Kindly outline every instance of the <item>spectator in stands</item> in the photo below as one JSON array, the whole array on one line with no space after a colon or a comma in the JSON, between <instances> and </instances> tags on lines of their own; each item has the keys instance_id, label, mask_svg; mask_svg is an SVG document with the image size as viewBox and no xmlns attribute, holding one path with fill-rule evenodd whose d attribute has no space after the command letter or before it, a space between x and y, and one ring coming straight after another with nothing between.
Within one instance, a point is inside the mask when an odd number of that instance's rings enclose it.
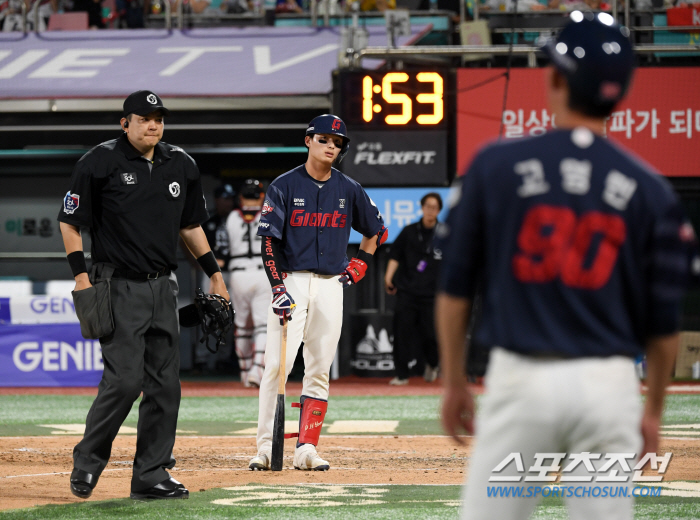
<instances>
[{"instance_id":1,"label":"spectator in stands","mask_svg":"<svg viewBox=\"0 0 700 520\"><path fill-rule=\"evenodd\" d=\"M493 10L491 11L512 12L515 8L515 0L487 0L484 4L480 4L479 9L484 11ZM542 0L542 3L538 0L518 0L517 6L518 12L529 11L538 11L548 9L547 0Z\"/></svg>"},{"instance_id":2,"label":"spectator in stands","mask_svg":"<svg viewBox=\"0 0 700 520\"><path fill-rule=\"evenodd\" d=\"M116 8L119 19L119 28L145 28L145 23L144 15L145 9L145 5L143 0L116 0Z\"/></svg>"},{"instance_id":3,"label":"spectator in stands","mask_svg":"<svg viewBox=\"0 0 700 520\"><path fill-rule=\"evenodd\" d=\"M58 0L37 0L32 3L32 0L0 0L0 25L4 32L19 31L23 31L22 20L22 2L26 8L26 30L31 31L35 30L34 25L38 9L39 32L46 30L48 20L53 13L58 12Z\"/></svg>"},{"instance_id":4,"label":"spectator in stands","mask_svg":"<svg viewBox=\"0 0 700 520\"><path fill-rule=\"evenodd\" d=\"M276 9L276 13L303 13L304 10L301 4L301 0L277 0ZM317 0L310 0L315 1Z\"/></svg>"},{"instance_id":5,"label":"spectator in stands","mask_svg":"<svg viewBox=\"0 0 700 520\"><path fill-rule=\"evenodd\" d=\"M549 0L548 5L550 9L557 9L569 12L576 10L598 10L601 8L601 4L600 0Z\"/></svg>"},{"instance_id":6,"label":"spectator in stands","mask_svg":"<svg viewBox=\"0 0 700 520\"><path fill-rule=\"evenodd\" d=\"M396 0L352 0L348 3L348 7L355 2L360 2L360 11L378 11L383 12L389 9L396 9Z\"/></svg>"},{"instance_id":7,"label":"spectator in stands","mask_svg":"<svg viewBox=\"0 0 700 520\"><path fill-rule=\"evenodd\" d=\"M253 2L248 0L189 0L189 5L192 13L197 14L201 14L207 16L217 16L223 13L239 14L254 10Z\"/></svg>"},{"instance_id":8,"label":"spectator in stands","mask_svg":"<svg viewBox=\"0 0 700 520\"><path fill-rule=\"evenodd\" d=\"M58 0L35 0L27 15L28 23L32 23L32 28L35 18L35 13L38 8L39 24L38 31L44 31L48 25L49 19L52 14L59 12L59 5Z\"/></svg>"},{"instance_id":9,"label":"spectator in stands","mask_svg":"<svg viewBox=\"0 0 700 520\"><path fill-rule=\"evenodd\" d=\"M84 11L88 13L89 25L90 29L103 29L106 27L102 15L102 0L73 0L73 11L76 12Z\"/></svg>"},{"instance_id":10,"label":"spectator in stands","mask_svg":"<svg viewBox=\"0 0 700 520\"><path fill-rule=\"evenodd\" d=\"M0 2L0 23L2 23L2 28L4 32L17 31L22 31L22 20L21 16L22 8L22 0L4 0ZM29 10L29 0L25 0L25 4Z\"/></svg>"},{"instance_id":11,"label":"spectator in stands","mask_svg":"<svg viewBox=\"0 0 700 520\"><path fill-rule=\"evenodd\" d=\"M227 0L221 4L222 10L229 14L242 14L248 12L255 12L256 6L255 2L252 0ZM258 5L261 7L262 0L258 0Z\"/></svg>"},{"instance_id":12,"label":"spectator in stands","mask_svg":"<svg viewBox=\"0 0 700 520\"><path fill-rule=\"evenodd\" d=\"M429 10L432 8L437 8L438 11L450 11L458 15L459 15L460 11L460 0L437 0L437 3L430 0L421 0L418 6L418 10ZM459 23L458 19L456 23Z\"/></svg>"}]
</instances>

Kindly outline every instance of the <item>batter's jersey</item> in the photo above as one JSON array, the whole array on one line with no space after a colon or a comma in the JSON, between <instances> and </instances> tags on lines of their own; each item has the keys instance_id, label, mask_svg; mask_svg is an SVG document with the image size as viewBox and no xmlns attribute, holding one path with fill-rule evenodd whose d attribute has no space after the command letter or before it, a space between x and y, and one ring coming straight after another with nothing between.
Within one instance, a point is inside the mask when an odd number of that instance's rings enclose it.
<instances>
[{"instance_id":1,"label":"batter's jersey","mask_svg":"<svg viewBox=\"0 0 700 520\"><path fill-rule=\"evenodd\" d=\"M368 237L376 235L384 224L381 214L360 184L332 167L330 179L322 183L314 180L302 165L274 179L268 188L257 233L262 236L269 236L281 240L281 250L280 267L282 271L309 271L319 274L332 275L341 273L346 268L348 261L346 254L351 228Z\"/></svg>"},{"instance_id":2,"label":"batter's jersey","mask_svg":"<svg viewBox=\"0 0 700 520\"><path fill-rule=\"evenodd\" d=\"M260 220L261 214L259 211L248 219L239 208L229 214L226 224L227 231L228 231L230 256L229 271L252 268L257 269L263 267L261 253L262 238L256 233Z\"/></svg>"},{"instance_id":3,"label":"batter's jersey","mask_svg":"<svg viewBox=\"0 0 700 520\"><path fill-rule=\"evenodd\" d=\"M473 297L478 280L483 276L484 290L483 320L476 333L475 341L526 354L552 354L566 357L638 355L648 336L668 334L678 330L682 300L689 273L689 253L694 247L694 233L669 182L624 150L584 128L554 131L539 137L486 147L479 153L457 186L459 201L451 209L443 239L444 254L441 290L451 295Z\"/></svg>"}]
</instances>

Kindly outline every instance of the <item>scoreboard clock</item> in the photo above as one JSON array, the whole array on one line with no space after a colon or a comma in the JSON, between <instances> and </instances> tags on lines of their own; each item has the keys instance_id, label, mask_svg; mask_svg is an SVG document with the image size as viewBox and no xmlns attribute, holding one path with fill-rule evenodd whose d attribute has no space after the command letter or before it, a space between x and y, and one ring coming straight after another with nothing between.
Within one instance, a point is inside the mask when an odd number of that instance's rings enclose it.
<instances>
[{"instance_id":1,"label":"scoreboard clock","mask_svg":"<svg viewBox=\"0 0 700 520\"><path fill-rule=\"evenodd\" d=\"M339 73L340 115L348 125L374 129L385 128L447 128L446 110L446 96L449 79L444 72L430 71L387 72L365 71L353 71Z\"/></svg>"},{"instance_id":2,"label":"scoreboard clock","mask_svg":"<svg viewBox=\"0 0 700 520\"><path fill-rule=\"evenodd\" d=\"M346 123L351 141L350 151L339 167L365 186L420 185L429 186L448 184L448 165L452 163L449 157L448 131L453 122L452 97L453 74L449 71L429 70L382 71L353 70L334 72L333 110Z\"/></svg>"}]
</instances>

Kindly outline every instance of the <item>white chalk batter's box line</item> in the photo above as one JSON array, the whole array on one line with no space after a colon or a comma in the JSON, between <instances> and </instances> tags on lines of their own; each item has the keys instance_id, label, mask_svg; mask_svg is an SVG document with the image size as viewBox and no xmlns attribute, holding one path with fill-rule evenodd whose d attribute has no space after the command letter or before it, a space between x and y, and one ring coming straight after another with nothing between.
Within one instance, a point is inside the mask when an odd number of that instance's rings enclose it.
<instances>
[{"instance_id":1,"label":"white chalk batter's box line","mask_svg":"<svg viewBox=\"0 0 700 520\"><path fill-rule=\"evenodd\" d=\"M700 498L700 482L675 481L656 483L655 486L664 487L664 491L663 496L668 496ZM333 486L356 487L382 487L395 486L418 485L422 487L429 486L439 487L459 485L457 484L397 484L393 483L353 484L345 484L316 483L308 484L295 485L295 487L321 487L325 486L329 487ZM178 473L184 473L201 471L212 472L247 472L251 470L247 469L237 469L213 468L206 470L182 470L176 467L171 470ZM68 475L72 472L56 472L54 473L19 475L13 475L1 477L5 479L29 477L56 476ZM244 491L251 486L243 485L244 486L229 487L224 489ZM113 472L131 470L131 468L120 468L116 469L107 469L103 472ZM401 470L416 472L425 471L428 469L414 469L412 470ZM267 486L256 485L260 487L275 489L275 485ZM290 468L284 468L290 471L297 471ZM347 470L344 468L336 468L339 470Z\"/></svg>"}]
</instances>

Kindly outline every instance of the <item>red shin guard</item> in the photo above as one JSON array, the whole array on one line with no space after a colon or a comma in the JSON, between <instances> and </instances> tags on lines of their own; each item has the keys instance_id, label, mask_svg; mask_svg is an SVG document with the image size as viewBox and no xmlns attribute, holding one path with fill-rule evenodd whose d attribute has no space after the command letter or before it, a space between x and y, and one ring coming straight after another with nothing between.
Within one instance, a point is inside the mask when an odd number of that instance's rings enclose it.
<instances>
[{"instance_id":1,"label":"red shin guard","mask_svg":"<svg viewBox=\"0 0 700 520\"><path fill-rule=\"evenodd\" d=\"M319 439L328 404L326 401L306 396L302 397L301 410L298 445L305 444L311 444L317 446Z\"/></svg>"}]
</instances>

